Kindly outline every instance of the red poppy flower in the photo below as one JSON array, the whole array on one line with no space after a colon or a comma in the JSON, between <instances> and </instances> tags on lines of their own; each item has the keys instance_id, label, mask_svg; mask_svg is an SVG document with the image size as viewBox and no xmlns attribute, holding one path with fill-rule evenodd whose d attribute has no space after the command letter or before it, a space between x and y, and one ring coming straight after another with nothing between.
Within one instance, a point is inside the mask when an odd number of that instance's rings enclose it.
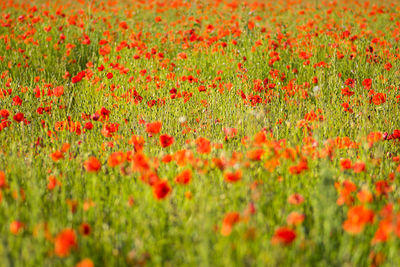
<instances>
[{"instance_id":1,"label":"red poppy flower","mask_svg":"<svg viewBox=\"0 0 400 267\"><path fill-rule=\"evenodd\" d=\"M370 210L363 206L354 206L348 211L347 215L347 219L343 224L343 229L347 232L354 235L361 233L363 231L364 227L367 223L372 223L374 218L374 213Z\"/></svg>"},{"instance_id":2,"label":"red poppy flower","mask_svg":"<svg viewBox=\"0 0 400 267\"><path fill-rule=\"evenodd\" d=\"M85 169L89 172L97 172L99 171L101 167L101 163L100 162L97 158L92 156L92 157L89 158L84 164Z\"/></svg>"},{"instance_id":3,"label":"red poppy flower","mask_svg":"<svg viewBox=\"0 0 400 267\"><path fill-rule=\"evenodd\" d=\"M173 144L174 142L174 137L171 136L167 134L162 134L164 135L161 135L159 139L160 139L160 143L163 148L167 147Z\"/></svg>"},{"instance_id":4,"label":"red poppy flower","mask_svg":"<svg viewBox=\"0 0 400 267\"><path fill-rule=\"evenodd\" d=\"M157 200L161 200L167 197L172 190L173 189L169 186L168 181L164 180L158 180L153 186L153 192L154 196Z\"/></svg>"},{"instance_id":5,"label":"red poppy flower","mask_svg":"<svg viewBox=\"0 0 400 267\"><path fill-rule=\"evenodd\" d=\"M305 219L305 215L301 213L297 212L294 211L289 214L287 218L287 224L290 225L297 225L301 224L304 220Z\"/></svg>"},{"instance_id":6,"label":"red poppy flower","mask_svg":"<svg viewBox=\"0 0 400 267\"><path fill-rule=\"evenodd\" d=\"M222 235L227 236L231 234L233 226L239 222L241 218L240 219L240 214L237 212L229 212L231 213L227 213L224 218L222 223L221 232Z\"/></svg>"},{"instance_id":7,"label":"red poppy flower","mask_svg":"<svg viewBox=\"0 0 400 267\"><path fill-rule=\"evenodd\" d=\"M56 151L54 152L50 155L53 161L55 162L59 161L59 160L64 158L64 156L62 152L60 151Z\"/></svg>"},{"instance_id":8,"label":"red poppy flower","mask_svg":"<svg viewBox=\"0 0 400 267\"><path fill-rule=\"evenodd\" d=\"M357 193L357 197L361 203L368 203L372 202L373 198L373 196L371 192L366 189L363 189Z\"/></svg>"},{"instance_id":9,"label":"red poppy flower","mask_svg":"<svg viewBox=\"0 0 400 267\"><path fill-rule=\"evenodd\" d=\"M16 235L23 229L24 225L24 224L19 221L13 221L12 223L11 221L10 228L10 232L15 235Z\"/></svg>"},{"instance_id":10,"label":"red poppy flower","mask_svg":"<svg viewBox=\"0 0 400 267\"><path fill-rule=\"evenodd\" d=\"M233 138L237 135L238 131L236 128L223 128L223 131L225 135L225 141L229 141L228 140Z\"/></svg>"},{"instance_id":11,"label":"red poppy flower","mask_svg":"<svg viewBox=\"0 0 400 267\"><path fill-rule=\"evenodd\" d=\"M376 195L378 196L382 195L387 196L392 190L392 188L387 181L383 180L380 180L375 183Z\"/></svg>"},{"instance_id":12,"label":"red poppy flower","mask_svg":"<svg viewBox=\"0 0 400 267\"><path fill-rule=\"evenodd\" d=\"M240 180L241 180L242 176L242 174L241 170L238 170L234 172L226 172L224 173L224 177L226 182L236 182Z\"/></svg>"},{"instance_id":13,"label":"red poppy flower","mask_svg":"<svg viewBox=\"0 0 400 267\"><path fill-rule=\"evenodd\" d=\"M352 163L350 159L343 159L340 161L341 169L344 170L351 169L352 167Z\"/></svg>"},{"instance_id":14,"label":"red poppy flower","mask_svg":"<svg viewBox=\"0 0 400 267\"><path fill-rule=\"evenodd\" d=\"M86 236L90 235L91 231L91 226L87 223L82 223L79 228L79 232L84 236Z\"/></svg>"},{"instance_id":15,"label":"red poppy flower","mask_svg":"<svg viewBox=\"0 0 400 267\"><path fill-rule=\"evenodd\" d=\"M61 185L61 183L57 180L55 176L49 176L48 180L49 178L49 181L47 187L48 190L53 190L57 185Z\"/></svg>"},{"instance_id":16,"label":"red poppy flower","mask_svg":"<svg viewBox=\"0 0 400 267\"><path fill-rule=\"evenodd\" d=\"M144 137L140 136L133 135L131 139L130 139L128 143L134 146L134 150L137 152L138 152L142 151L145 143Z\"/></svg>"},{"instance_id":17,"label":"red poppy flower","mask_svg":"<svg viewBox=\"0 0 400 267\"><path fill-rule=\"evenodd\" d=\"M345 84L351 87L352 88L354 88L355 84L355 80L350 78L348 78L345 82Z\"/></svg>"},{"instance_id":18,"label":"red poppy flower","mask_svg":"<svg viewBox=\"0 0 400 267\"><path fill-rule=\"evenodd\" d=\"M386 63L384 67L385 69L385 70L389 71L392 67L392 64L390 63Z\"/></svg>"},{"instance_id":19,"label":"red poppy flower","mask_svg":"<svg viewBox=\"0 0 400 267\"><path fill-rule=\"evenodd\" d=\"M207 154L211 152L211 143L208 139L201 137L200 137L196 139L197 148L197 152L200 154Z\"/></svg>"},{"instance_id":20,"label":"red poppy flower","mask_svg":"<svg viewBox=\"0 0 400 267\"><path fill-rule=\"evenodd\" d=\"M83 127L87 130L89 130L93 129L93 125L92 122L88 122L84 124L86 125Z\"/></svg>"},{"instance_id":21,"label":"red poppy flower","mask_svg":"<svg viewBox=\"0 0 400 267\"><path fill-rule=\"evenodd\" d=\"M262 156L265 152L263 149L255 149L257 150L252 150L247 152L247 158L249 158L251 160L256 161L260 161Z\"/></svg>"},{"instance_id":22,"label":"red poppy flower","mask_svg":"<svg viewBox=\"0 0 400 267\"><path fill-rule=\"evenodd\" d=\"M113 152L108 159L108 164L110 167L114 167L119 165L126 161L126 156L124 152Z\"/></svg>"},{"instance_id":23,"label":"red poppy flower","mask_svg":"<svg viewBox=\"0 0 400 267\"><path fill-rule=\"evenodd\" d=\"M375 105L380 105L386 102L386 94L382 93L378 93L373 96L372 101Z\"/></svg>"},{"instance_id":24,"label":"red poppy flower","mask_svg":"<svg viewBox=\"0 0 400 267\"><path fill-rule=\"evenodd\" d=\"M365 171L366 167L366 164L363 162L358 162L354 164L353 167L352 167L355 173L359 173Z\"/></svg>"},{"instance_id":25,"label":"red poppy flower","mask_svg":"<svg viewBox=\"0 0 400 267\"><path fill-rule=\"evenodd\" d=\"M54 88L53 91L54 96L59 97L63 95L64 94L64 90L63 86L58 86Z\"/></svg>"},{"instance_id":26,"label":"red poppy flower","mask_svg":"<svg viewBox=\"0 0 400 267\"><path fill-rule=\"evenodd\" d=\"M13 99L13 105L16 105L21 106L22 104L22 100L19 96L15 96Z\"/></svg>"},{"instance_id":27,"label":"red poppy flower","mask_svg":"<svg viewBox=\"0 0 400 267\"><path fill-rule=\"evenodd\" d=\"M108 119L109 116L111 112L105 108L103 106L100 111L100 115L104 118Z\"/></svg>"},{"instance_id":28,"label":"red poppy flower","mask_svg":"<svg viewBox=\"0 0 400 267\"><path fill-rule=\"evenodd\" d=\"M154 122L146 124L146 132L150 133L151 134L158 134L161 130L162 126L162 122L158 121L157 121L155 122Z\"/></svg>"},{"instance_id":29,"label":"red poppy flower","mask_svg":"<svg viewBox=\"0 0 400 267\"><path fill-rule=\"evenodd\" d=\"M121 23L120 21L119 27L125 30L128 29L128 25L127 22L123 21Z\"/></svg>"},{"instance_id":30,"label":"red poppy flower","mask_svg":"<svg viewBox=\"0 0 400 267\"><path fill-rule=\"evenodd\" d=\"M190 169L186 169L188 170L185 170L176 176L175 181L176 183L185 185L190 183L192 175L192 171Z\"/></svg>"},{"instance_id":31,"label":"red poppy flower","mask_svg":"<svg viewBox=\"0 0 400 267\"><path fill-rule=\"evenodd\" d=\"M0 171L0 188L3 188L7 186L7 184L5 174L3 171Z\"/></svg>"},{"instance_id":32,"label":"red poppy flower","mask_svg":"<svg viewBox=\"0 0 400 267\"><path fill-rule=\"evenodd\" d=\"M353 182L347 180L343 181L341 187L340 184L335 185L338 189L340 195L338 199L337 198L337 203L338 205L342 205L345 204L351 206L354 201L354 199L351 194L357 190L357 187Z\"/></svg>"},{"instance_id":33,"label":"red poppy flower","mask_svg":"<svg viewBox=\"0 0 400 267\"><path fill-rule=\"evenodd\" d=\"M0 116L4 118L5 119L7 119L9 117L10 113L7 109L3 109L1 110L0 111Z\"/></svg>"},{"instance_id":34,"label":"red poppy flower","mask_svg":"<svg viewBox=\"0 0 400 267\"><path fill-rule=\"evenodd\" d=\"M55 252L57 256L61 257L65 257L69 255L71 248L77 247L77 239L74 230L70 229L65 229L58 234L55 240Z\"/></svg>"},{"instance_id":35,"label":"red poppy flower","mask_svg":"<svg viewBox=\"0 0 400 267\"><path fill-rule=\"evenodd\" d=\"M113 136L114 133L118 131L119 127L119 124L117 123L107 123L109 124L104 124L102 128L101 133L103 136L108 138Z\"/></svg>"},{"instance_id":36,"label":"red poppy flower","mask_svg":"<svg viewBox=\"0 0 400 267\"><path fill-rule=\"evenodd\" d=\"M372 85L372 79L368 78L366 79L364 79L362 83L362 84L366 90L370 90Z\"/></svg>"},{"instance_id":37,"label":"red poppy flower","mask_svg":"<svg viewBox=\"0 0 400 267\"><path fill-rule=\"evenodd\" d=\"M77 263L75 267L94 267L94 264L92 260L87 258L85 259L84 259L78 263Z\"/></svg>"},{"instance_id":38,"label":"red poppy flower","mask_svg":"<svg viewBox=\"0 0 400 267\"><path fill-rule=\"evenodd\" d=\"M308 165L307 160L304 159L302 160L297 164L299 165L292 166L289 168L289 172L292 174L301 174L303 171L308 170Z\"/></svg>"},{"instance_id":39,"label":"red poppy flower","mask_svg":"<svg viewBox=\"0 0 400 267\"><path fill-rule=\"evenodd\" d=\"M24 120L24 114L20 112L16 114L13 116L13 118L16 122L20 122Z\"/></svg>"},{"instance_id":40,"label":"red poppy flower","mask_svg":"<svg viewBox=\"0 0 400 267\"><path fill-rule=\"evenodd\" d=\"M296 236L297 236L295 231L287 227L281 227L276 230L274 235L272 238L271 242L274 244L279 244L288 245L292 243L295 240Z\"/></svg>"},{"instance_id":41,"label":"red poppy flower","mask_svg":"<svg viewBox=\"0 0 400 267\"><path fill-rule=\"evenodd\" d=\"M288 202L293 205L299 205L304 202L304 198L301 194L295 193L293 194L292 195L288 197Z\"/></svg>"}]
</instances>

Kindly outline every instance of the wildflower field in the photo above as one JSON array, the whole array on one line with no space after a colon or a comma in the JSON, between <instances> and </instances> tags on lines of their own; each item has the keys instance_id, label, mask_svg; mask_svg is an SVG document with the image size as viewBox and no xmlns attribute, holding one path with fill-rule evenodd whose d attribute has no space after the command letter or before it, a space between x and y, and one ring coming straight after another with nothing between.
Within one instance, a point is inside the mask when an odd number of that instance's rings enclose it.
<instances>
[{"instance_id":1,"label":"wildflower field","mask_svg":"<svg viewBox=\"0 0 400 267\"><path fill-rule=\"evenodd\" d=\"M163 1L159 0L57 1L0 0L0 266L397 266L400 262L400 60L400 1L327 0L245 1L229 0Z\"/></svg>"}]
</instances>

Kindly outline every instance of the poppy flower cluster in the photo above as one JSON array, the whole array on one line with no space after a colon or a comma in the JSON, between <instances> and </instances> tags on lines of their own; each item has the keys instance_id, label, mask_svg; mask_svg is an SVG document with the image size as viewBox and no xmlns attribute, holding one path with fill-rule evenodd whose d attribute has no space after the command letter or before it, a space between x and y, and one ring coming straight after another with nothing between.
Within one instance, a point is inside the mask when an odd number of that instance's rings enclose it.
<instances>
[{"instance_id":1,"label":"poppy flower cluster","mask_svg":"<svg viewBox=\"0 0 400 267\"><path fill-rule=\"evenodd\" d=\"M327 265L376 266L400 262L399 248L400 228L400 199L397 191L400 173L400 90L399 83L400 51L400 10L397 1L358 1L354 0L316 1L231 0L171 1L52 1L42 2L22 0L0 2L0 218L4 264L25 266L64 265L81 267L182 265L217 266L256 265L312 266Z\"/></svg>"}]
</instances>

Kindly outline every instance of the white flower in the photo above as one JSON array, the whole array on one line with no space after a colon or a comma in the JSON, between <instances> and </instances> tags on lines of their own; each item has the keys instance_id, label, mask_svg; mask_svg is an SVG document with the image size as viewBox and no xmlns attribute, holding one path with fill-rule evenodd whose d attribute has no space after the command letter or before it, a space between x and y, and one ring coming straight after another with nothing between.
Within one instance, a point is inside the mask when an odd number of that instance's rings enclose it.
<instances>
[{"instance_id":1,"label":"white flower","mask_svg":"<svg viewBox=\"0 0 400 267\"><path fill-rule=\"evenodd\" d=\"M314 94L318 94L320 90L320 87L318 86L314 86L313 89Z\"/></svg>"},{"instance_id":2,"label":"white flower","mask_svg":"<svg viewBox=\"0 0 400 267\"><path fill-rule=\"evenodd\" d=\"M179 119L179 123L185 123L187 119L186 118L185 116L181 116Z\"/></svg>"}]
</instances>

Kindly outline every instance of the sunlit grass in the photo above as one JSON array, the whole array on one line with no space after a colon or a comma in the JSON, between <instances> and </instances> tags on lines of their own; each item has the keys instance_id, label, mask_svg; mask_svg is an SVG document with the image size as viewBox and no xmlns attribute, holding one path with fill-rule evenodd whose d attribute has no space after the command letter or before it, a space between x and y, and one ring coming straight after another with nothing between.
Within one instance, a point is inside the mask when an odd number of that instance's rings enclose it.
<instances>
[{"instance_id":1,"label":"sunlit grass","mask_svg":"<svg viewBox=\"0 0 400 267\"><path fill-rule=\"evenodd\" d=\"M70 3L35 1L3 2L0 22L0 266L340 266L394 266L400 259L398 254L400 231L399 194L397 187L399 172L399 81L400 36L398 2L304 1L221 2L197 1L152 2L128 1L81 1Z\"/></svg>"}]
</instances>

